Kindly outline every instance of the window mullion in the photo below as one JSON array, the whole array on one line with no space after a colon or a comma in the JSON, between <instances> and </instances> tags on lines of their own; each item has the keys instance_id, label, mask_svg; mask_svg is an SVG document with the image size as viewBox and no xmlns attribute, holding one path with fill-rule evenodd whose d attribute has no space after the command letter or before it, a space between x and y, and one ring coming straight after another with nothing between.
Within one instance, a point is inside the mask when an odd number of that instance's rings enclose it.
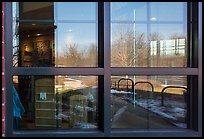
<instances>
[{"instance_id":1,"label":"window mullion","mask_svg":"<svg viewBox=\"0 0 204 139\"><path fill-rule=\"evenodd\" d=\"M110 86L111 82L110 59L110 46L111 48L110 39L111 35L110 34L111 27L110 26L110 2L105 2L104 5L104 68L105 66L104 71L104 130L105 136L109 136L111 131L111 118L110 99L110 91L111 87Z\"/></svg>"},{"instance_id":2,"label":"window mullion","mask_svg":"<svg viewBox=\"0 0 204 139\"><path fill-rule=\"evenodd\" d=\"M92 68L84 67L78 68L74 67L62 68L58 67L60 68L52 67L18 67L17 69L17 67L13 69L13 74L16 75L103 75L103 69L101 68Z\"/></svg>"},{"instance_id":3,"label":"window mullion","mask_svg":"<svg viewBox=\"0 0 204 139\"><path fill-rule=\"evenodd\" d=\"M12 58L12 47L11 47L13 43L11 42L13 41L12 36L12 3L10 2L5 2L4 8L5 16L5 27L4 25L5 31L4 33L5 37L5 42L4 40L5 46L5 83L5 126L5 136L13 136L13 114L12 116L13 110L13 96L11 92L12 92L12 66L13 62Z\"/></svg>"}]
</instances>

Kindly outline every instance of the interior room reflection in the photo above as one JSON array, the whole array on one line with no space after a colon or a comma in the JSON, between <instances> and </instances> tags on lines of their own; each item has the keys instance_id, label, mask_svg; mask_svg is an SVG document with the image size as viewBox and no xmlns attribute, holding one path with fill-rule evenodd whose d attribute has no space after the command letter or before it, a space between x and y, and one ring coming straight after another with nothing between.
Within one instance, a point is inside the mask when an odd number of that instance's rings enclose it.
<instances>
[{"instance_id":1,"label":"interior room reflection","mask_svg":"<svg viewBox=\"0 0 204 139\"><path fill-rule=\"evenodd\" d=\"M20 101L24 109L22 116L18 119L17 126L15 121L14 125L16 130L23 129L54 129L61 128L92 129L98 127L97 122L98 100L98 96L97 77L91 76L13 76L13 82L16 89L19 95Z\"/></svg>"},{"instance_id":2,"label":"interior room reflection","mask_svg":"<svg viewBox=\"0 0 204 139\"><path fill-rule=\"evenodd\" d=\"M15 5L17 8L14 27L13 56L13 67L48 67L83 66L88 66L93 67L97 66L97 53L96 26L95 22L88 24L83 22L79 23L57 23L57 17L54 17L54 9L57 6L52 2L43 2L39 3L29 2L20 2ZM97 77L89 76L86 77L82 76L54 76L13 76L13 82L25 111L20 119L16 122L14 124L16 128L14 129L46 129L69 128L97 128L97 105L98 100L97 95ZM95 13L96 7L95 9L96 3L84 3L80 4L82 12L86 8L91 7L90 13L92 13L90 20L96 20ZM86 16L82 16L79 12L80 18L84 17L86 21ZM80 37L74 40L74 35ZM71 3L76 6L79 3ZM72 10L64 7L64 10ZM59 5L63 10L63 5Z\"/></svg>"}]
</instances>

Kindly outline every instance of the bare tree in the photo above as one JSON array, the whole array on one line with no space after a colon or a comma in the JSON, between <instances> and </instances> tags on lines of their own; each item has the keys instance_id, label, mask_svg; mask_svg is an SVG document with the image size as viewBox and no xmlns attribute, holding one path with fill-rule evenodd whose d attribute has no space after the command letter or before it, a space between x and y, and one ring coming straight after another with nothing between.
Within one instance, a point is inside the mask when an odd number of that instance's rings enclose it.
<instances>
[{"instance_id":1,"label":"bare tree","mask_svg":"<svg viewBox=\"0 0 204 139\"><path fill-rule=\"evenodd\" d=\"M87 50L87 54L85 60L86 58L86 66L91 66L92 67L97 66L98 61L97 63L98 59L97 52L97 48L95 44L93 43L91 44L90 45Z\"/></svg>"},{"instance_id":2,"label":"bare tree","mask_svg":"<svg viewBox=\"0 0 204 139\"><path fill-rule=\"evenodd\" d=\"M83 52L81 51L79 51L78 47L77 49L78 45L75 43L70 44L66 45L66 48L64 52L64 57L66 61L65 62L66 65L69 66L81 66L83 62L82 59L83 61Z\"/></svg>"},{"instance_id":3,"label":"bare tree","mask_svg":"<svg viewBox=\"0 0 204 139\"><path fill-rule=\"evenodd\" d=\"M111 60L112 66L145 66L147 65L149 49L147 42L147 38L145 34L146 33L135 32L136 35L134 37L134 33L133 30L131 30L130 26L126 25L118 25L118 27L114 30L112 31L114 32L112 36L112 47L111 52L112 50L111 56Z\"/></svg>"},{"instance_id":4,"label":"bare tree","mask_svg":"<svg viewBox=\"0 0 204 139\"><path fill-rule=\"evenodd\" d=\"M121 25L119 24L113 32L112 37L112 43L111 56L111 60L112 66L131 66L132 64L132 54L131 56L133 45L133 32L130 28L130 26L126 25ZM119 28L121 29L118 29Z\"/></svg>"},{"instance_id":5,"label":"bare tree","mask_svg":"<svg viewBox=\"0 0 204 139\"><path fill-rule=\"evenodd\" d=\"M136 35L135 42L135 61L134 59L135 63L136 61L135 66L146 66L148 65L149 53L149 49L147 39L147 35L146 37L145 33L139 33Z\"/></svg>"},{"instance_id":6,"label":"bare tree","mask_svg":"<svg viewBox=\"0 0 204 139\"><path fill-rule=\"evenodd\" d=\"M92 67L97 66L97 61L98 63L97 56L97 48L95 44L93 44L93 43L88 46L85 46L84 49L80 48L78 44L74 43L70 43L69 45L68 43L64 49L63 53L59 56L58 57L58 65L71 66L88 66Z\"/></svg>"}]
</instances>

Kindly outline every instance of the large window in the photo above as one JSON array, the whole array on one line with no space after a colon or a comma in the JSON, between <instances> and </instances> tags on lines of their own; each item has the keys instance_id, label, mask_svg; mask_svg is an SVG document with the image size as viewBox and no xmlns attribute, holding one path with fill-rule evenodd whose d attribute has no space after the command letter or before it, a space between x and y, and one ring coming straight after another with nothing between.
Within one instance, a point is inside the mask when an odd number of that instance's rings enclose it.
<instances>
[{"instance_id":1,"label":"large window","mask_svg":"<svg viewBox=\"0 0 204 139\"><path fill-rule=\"evenodd\" d=\"M200 136L202 127L200 123L202 119L201 102L202 91L201 82L201 67L199 61L202 57L201 46L198 42L198 32L200 28L198 22L198 3L177 2L81 2L12 2L5 5L10 9L6 11L6 41L6 60L8 64L5 69L6 81L6 126L6 136L13 136L137 136Z\"/></svg>"},{"instance_id":2,"label":"large window","mask_svg":"<svg viewBox=\"0 0 204 139\"><path fill-rule=\"evenodd\" d=\"M28 2L19 3L13 4L14 8L19 9L19 12L14 11L14 15L16 24L14 24L14 33L16 42L13 46L15 47L14 52L14 61L13 65L16 67L41 67L39 66L48 67L52 66L61 67L97 67L98 63L97 58L98 47L97 28L97 18L98 12L97 7L97 3L64 3L44 2L42 3Z\"/></svg>"},{"instance_id":3,"label":"large window","mask_svg":"<svg viewBox=\"0 0 204 139\"><path fill-rule=\"evenodd\" d=\"M140 3L132 2L121 2L117 3L111 3L111 36L111 66L118 67L187 67L187 51L188 49L186 41L187 35L187 8L186 3L182 2L178 3L174 3L170 2L169 3L157 2L158 3L150 2L138 2Z\"/></svg>"},{"instance_id":4,"label":"large window","mask_svg":"<svg viewBox=\"0 0 204 139\"><path fill-rule=\"evenodd\" d=\"M22 2L18 3L13 3L13 9L14 25L13 32L14 36L13 49L13 66L16 67L98 67L98 47L98 35L97 24L98 6L96 2L84 3L78 3L74 2L70 3L63 3L45 2L41 3L27 2ZM14 118L14 129L41 129L74 128L97 128L98 124L97 116L98 110L98 81L97 76L78 76L61 75L59 71L57 75L33 75L13 76L13 81L14 87L17 91L20 99L18 100L22 107L18 118ZM68 13L75 13L73 14L66 14ZM42 12L45 14L40 14Z\"/></svg>"},{"instance_id":5,"label":"large window","mask_svg":"<svg viewBox=\"0 0 204 139\"><path fill-rule=\"evenodd\" d=\"M189 93L187 87L187 76L167 76L111 76L112 87L111 88L111 106L112 118L111 116L112 121L111 128L125 128L148 129L164 129L187 128L187 93Z\"/></svg>"},{"instance_id":6,"label":"large window","mask_svg":"<svg viewBox=\"0 0 204 139\"><path fill-rule=\"evenodd\" d=\"M45 76L32 76L14 76L13 79L14 86L16 91L22 93L19 93L19 97L23 107L21 112L22 116L20 121L15 121L14 124L15 129L46 129L69 128L97 128L97 123L98 99L98 88L97 84L98 80L96 76Z\"/></svg>"}]
</instances>

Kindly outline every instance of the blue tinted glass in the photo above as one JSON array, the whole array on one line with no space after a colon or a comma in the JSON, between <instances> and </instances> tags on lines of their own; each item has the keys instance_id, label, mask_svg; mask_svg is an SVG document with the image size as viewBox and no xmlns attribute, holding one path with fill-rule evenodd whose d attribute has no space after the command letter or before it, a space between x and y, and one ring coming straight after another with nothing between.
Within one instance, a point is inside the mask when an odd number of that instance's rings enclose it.
<instances>
[{"instance_id":1,"label":"blue tinted glass","mask_svg":"<svg viewBox=\"0 0 204 139\"><path fill-rule=\"evenodd\" d=\"M57 18L60 20L96 20L96 16L97 14L96 9L97 3L93 2L61 2L57 3Z\"/></svg>"}]
</instances>

